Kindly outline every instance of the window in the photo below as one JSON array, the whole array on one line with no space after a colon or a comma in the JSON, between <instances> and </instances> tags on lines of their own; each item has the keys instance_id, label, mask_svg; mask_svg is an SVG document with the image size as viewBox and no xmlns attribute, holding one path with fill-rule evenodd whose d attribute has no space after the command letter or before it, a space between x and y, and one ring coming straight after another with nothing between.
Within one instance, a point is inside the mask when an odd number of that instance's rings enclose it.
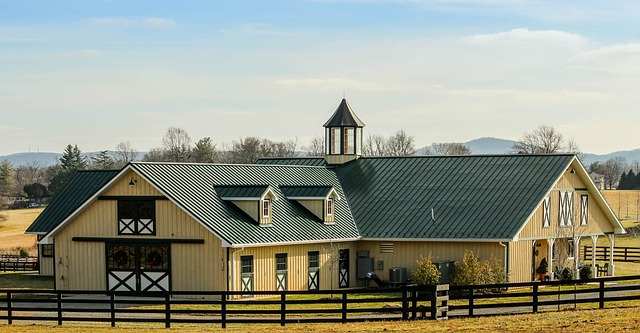
<instances>
[{"instance_id":1,"label":"window","mask_svg":"<svg viewBox=\"0 0 640 333\"><path fill-rule=\"evenodd\" d=\"M244 274L249 274L253 273L253 256L241 256L241 273Z\"/></svg>"},{"instance_id":2,"label":"window","mask_svg":"<svg viewBox=\"0 0 640 333\"><path fill-rule=\"evenodd\" d=\"M346 127L348 128L344 128L343 143L343 153L346 154L353 154L355 153L355 149L354 144L355 143L354 136L355 129L354 128Z\"/></svg>"},{"instance_id":3,"label":"window","mask_svg":"<svg viewBox=\"0 0 640 333\"><path fill-rule=\"evenodd\" d=\"M589 200L588 195L581 195L581 222L580 224L584 226L588 224L588 208Z\"/></svg>"},{"instance_id":4,"label":"window","mask_svg":"<svg viewBox=\"0 0 640 333\"><path fill-rule=\"evenodd\" d=\"M334 213L334 202L333 198L328 198L327 201L327 215L332 216Z\"/></svg>"},{"instance_id":5,"label":"window","mask_svg":"<svg viewBox=\"0 0 640 333\"><path fill-rule=\"evenodd\" d=\"M341 142L341 132L340 128L331 128L330 131L330 154L341 154L340 144Z\"/></svg>"},{"instance_id":6,"label":"window","mask_svg":"<svg viewBox=\"0 0 640 333\"><path fill-rule=\"evenodd\" d=\"M559 225L562 227L567 226L571 226L573 223L573 210L574 206L573 199L573 192L567 191L559 191Z\"/></svg>"},{"instance_id":7,"label":"window","mask_svg":"<svg viewBox=\"0 0 640 333\"><path fill-rule=\"evenodd\" d=\"M548 196L544 198L543 205L543 227L549 227L551 222L550 220L551 218L550 212L551 210L551 200L550 196Z\"/></svg>"},{"instance_id":8,"label":"window","mask_svg":"<svg viewBox=\"0 0 640 333\"><path fill-rule=\"evenodd\" d=\"M155 200L144 200L132 199L130 200L118 200L118 235L155 235Z\"/></svg>"},{"instance_id":9,"label":"window","mask_svg":"<svg viewBox=\"0 0 640 333\"><path fill-rule=\"evenodd\" d=\"M262 214L263 218L269 218L271 209L271 200L269 199L264 199L263 202L262 210Z\"/></svg>"},{"instance_id":10,"label":"window","mask_svg":"<svg viewBox=\"0 0 640 333\"><path fill-rule=\"evenodd\" d=\"M54 252L53 244L42 244L41 247L41 251L42 257L53 257L53 250Z\"/></svg>"},{"instance_id":11,"label":"window","mask_svg":"<svg viewBox=\"0 0 640 333\"><path fill-rule=\"evenodd\" d=\"M309 267L310 269L315 268L319 268L319 251L309 251L308 254Z\"/></svg>"},{"instance_id":12,"label":"window","mask_svg":"<svg viewBox=\"0 0 640 333\"><path fill-rule=\"evenodd\" d=\"M287 269L287 254L285 253L280 253L276 254L276 270L279 271L286 271Z\"/></svg>"}]
</instances>

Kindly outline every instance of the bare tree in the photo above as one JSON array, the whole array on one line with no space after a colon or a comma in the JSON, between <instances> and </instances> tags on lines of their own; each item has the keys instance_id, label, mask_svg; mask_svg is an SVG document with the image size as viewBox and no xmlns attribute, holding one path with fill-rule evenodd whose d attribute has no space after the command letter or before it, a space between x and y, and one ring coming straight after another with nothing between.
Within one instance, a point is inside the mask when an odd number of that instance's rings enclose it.
<instances>
[{"instance_id":1,"label":"bare tree","mask_svg":"<svg viewBox=\"0 0 640 333\"><path fill-rule=\"evenodd\" d=\"M143 160L147 162L161 162L168 161L167 157L166 156L166 152L161 148L152 148L144 155Z\"/></svg>"},{"instance_id":2,"label":"bare tree","mask_svg":"<svg viewBox=\"0 0 640 333\"><path fill-rule=\"evenodd\" d=\"M383 136L379 135L369 135L366 139L364 143L363 150L363 155L368 156L383 156L387 155L387 140Z\"/></svg>"},{"instance_id":3,"label":"bare tree","mask_svg":"<svg viewBox=\"0 0 640 333\"><path fill-rule=\"evenodd\" d=\"M613 159L610 159L604 162L603 166L602 173L605 179L605 183L609 190L615 187L617 182L620 178L620 176L624 171L625 165L625 161L622 157L618 157Z\"/></svg>"},{"instance_id":4,"label":"bare tree","mask_svg":"<svg viewBox=\"0 0 640 333\"><path fill-rule=\"evenodd\" d=\"M186 162L189 160L191 151L191 138L184 129L174 127L170 127L167 131L162 139L163 146L164 152L165 150L167 160L173 162Z\"/></svg>"},{"instance_id":5,"label":"bare tree","mask_svg":"<svg viewBox=\"0 0 640 333\"><path fill-rule=\"evenodd\" d=\"M531 132L524 135L521 140L514 144L513 149L514 152L520 154L549 154L561 152L564 147L564 136L552 127L548 126L540 126Z\"/></svg>"},{"instance_id":6,"label":"bare tree","mask_svg":"<svg viewBox=\"0 0 640 333\"><path fill-rule=\"evenodd\" d=\"M307 156L312 157L320 157L324 156L324 141L322 137L316 137L311 140L310 145L306 148L307 152Z\"/></svg>"},{"instance_id":7,"label":"bare tree","mask_svg":"<svg viewBox=\"0 0 640 333\"><path fill-rule=\"evenodd\" d=\"M467 146L462 143L433 143L429 151L433 155L453 156L458 155L471 155L471 150Z\"/></svg>"},{"instance_id":8,"label":"bare tree","mask_svg":"<svg viewBox=\"0 0 640 333\"><path fill-rule=\"evenodd\" d=\"M404 130L399 130L395 135L391 136L387 142L387 155L392 156L406 156L415 155L414 137L408 135Z\"/></svg>"},{"instance_id":9,"label":"bare tree","mask_svg":"<svg viewBox=\"0 0 640 333\"><path fill-rule=\"evenodd\" d=\"M122 166L134 160L136 156L136 152L129 141L125 141L119 143L116 147L116 163Z\"/></svg>"},{"instance_id":10,"label":"bare tree","mask_svg":"<svg viewBox=\"0 0 640 333\"><path fill-rule=\"evenodd\" d=\"M291 157L295 156L297 141L292 140L281 142L276 142L266 139L262 139L255 137L246 137L234 142L233 141L229 155L229 163L241 163L248 164L255 163L256 159L267 157Z\"/></svg>"}]
</instances>

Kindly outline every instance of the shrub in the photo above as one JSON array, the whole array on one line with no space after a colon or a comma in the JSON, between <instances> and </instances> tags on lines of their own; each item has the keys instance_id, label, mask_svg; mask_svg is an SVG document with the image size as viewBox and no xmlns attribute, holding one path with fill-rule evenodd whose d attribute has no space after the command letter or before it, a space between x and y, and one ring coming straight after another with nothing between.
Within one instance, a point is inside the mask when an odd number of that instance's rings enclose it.
<instances>
[{"instance_id":1,"label":"shrub","mask_svg":"<svg viewBox=\"0 0 640 333\"><path fill-rule=\"evenodd\" d=\"M564 267L560 272L560 274L558 278L561 281L571 281L573 278L573 273L571 269L567 267Z\"/></svg>"},{"instance_id":2,"label":"shrub","mask_svg":"<svg viewBox=\"0 0 640 333\"><path fill-rule=\"evenodd\" d=\"M434 285L438 284L440 280L441 274L436 265L432 263L431 257L422 257L417 260L416 270L412 273L412 280L419 285Z\"/></svg>"},{"instance_id":3,"label":"shrub","mask_svg":"<svg viewBox=\"0 0 640 333\"><path fill-rule=\"evenodd\" d=\"M592 267L587 265L583 266L582 266L579 271L579 276L580 280L587 280L593 278L593 274Z\"/></svg>"},{"instance_id":4,"label":"shrub","mask_svg":"<svg viewBox=\"0 0 640 333\"><path fill-rule=\"evenodd\" d=\"M548 271L548 264L546 258L542 258L542 259L537 269L536 268L536 273L541 274L546 274Z\"/></svg>"},{"instance_id":5,"label":"shrub","mask_svg":"<svg viewBox=\"0 0 640 333\"><path fill-rule=\"evenodd\" d=\"M466 251L461 262L456 264L454 272L453 285L460 285L483 284L503 283L505 279L504 269L499 261L494 259L490 260L482 261L477 257L473 251Z\"/></svg>"},{"instance_id":6,"label":"shrub","mask_svg":"<svg viewBox=\"0 0 640 333\"><path fill-rule=\"evenodd\" d=\"M19 248L19 256L22 257L27 257L29 256L29 252L24 248L20 247L22 248Z\"/></svg>"}]
</instances>

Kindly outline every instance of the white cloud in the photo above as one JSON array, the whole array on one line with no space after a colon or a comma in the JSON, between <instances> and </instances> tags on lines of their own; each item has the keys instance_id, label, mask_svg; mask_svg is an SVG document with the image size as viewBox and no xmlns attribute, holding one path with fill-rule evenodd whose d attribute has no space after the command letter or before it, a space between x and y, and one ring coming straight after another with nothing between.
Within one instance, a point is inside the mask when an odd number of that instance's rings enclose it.
<instances>
[{"instance_id":1,"label":"white cloud","mask_svg":"<svg viewBox=\"0 0 640 333\"><path fill-rule=\"evenodd\" d=\"M464 40L472 44L489 44L515 42L525 42L529 43L546 42L562 45L578 46L581 47L585 46L589 43L588 39L578 34L557 30L530 30L526 28L517 28L509 31L485 34L472 35L464 38Z\"/></svg>"},{"instance_id":2,"label":"white cloud","mask_svg":"<svg viewBox=\"0 0 640 333\"><path fill-rule=\"evenodd\" d=\"M176 27L176 23L173 19L158 17L136 17L138 18L130 17L98 17L96 18L92 18L88 20L91 24L98 26L109 27L126 28L137 27L151 29L164 29Z\"/></svg>"}]
</instances>

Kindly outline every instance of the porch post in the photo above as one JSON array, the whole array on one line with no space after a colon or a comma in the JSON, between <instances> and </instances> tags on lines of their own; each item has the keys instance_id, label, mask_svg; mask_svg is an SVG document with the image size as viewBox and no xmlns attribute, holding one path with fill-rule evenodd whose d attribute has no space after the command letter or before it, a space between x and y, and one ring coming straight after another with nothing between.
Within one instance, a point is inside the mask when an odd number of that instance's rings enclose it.
<instances>
[{"instance_id":1,"label":"porch post","mask_svg":"<svg viewBox=\"0 0 640 333\"><path fill-rule=\"evenodd\" d=\"M592 255L591 262L593 278L597 276L596 265L596 257L597 243L598 235L593 235L591 236L592 244L592 248L591 246L592 251ZM585 258L586 256L586 247L585 249Z\"/></svg>"},{"instance_id":2,"label":"porch post","mask_svg":"<svg viewBox=\"0 0 640 333\"><path fill-rule=\"evenodd\" d=\"M548 249L547 253L548 259L548 271L550 279L550 280L554 280L553 258L554 255L553 250L553 246L555 239L553 238L549 238L548 240L547 238Z\"/></svg>"},{"instance_id":3,"label":"porch post","mask_svg":"<svg viewBox=\"0 0 640 333\"><path fill-rule=\"evenodd\" d=\"M610 276L615 276L614 258L615 240L615 236L612 232L612 234L607 234L609 241L609 248L610 252L609 259L610 272Z\"/></svg>"},{"instance_id":4,"label":"porch post","mask_svg":"<svg viewBox=\"0 0 640 333\"><path fill-rule=\"evenodd\" d=\"M574 246L574 254L573 252L574 258L574 278L577 279L579 278L579 269L578 271L579 265L579 260L580 256L579 255L579 247L580 237L578 236L573 238Z\"/></svg>"}]
</instances>

